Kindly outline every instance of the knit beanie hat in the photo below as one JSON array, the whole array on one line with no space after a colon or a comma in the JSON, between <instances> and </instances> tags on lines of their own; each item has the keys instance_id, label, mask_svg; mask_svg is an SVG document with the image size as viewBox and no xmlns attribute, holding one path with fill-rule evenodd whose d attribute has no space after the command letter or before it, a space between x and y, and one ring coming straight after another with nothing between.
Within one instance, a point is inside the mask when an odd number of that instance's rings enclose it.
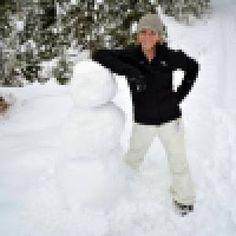
<instances>
[{"instance_id":1,"label":"knit beanie hat","mask_svg":"<svg viewBox=\"0 0 236 236\"><path fill-rule=\"evenodd\" d=\"M156 14L151 14L149 13L140 18L140 19L137 26L137 33L141 32L144 29L150 29L156 32L159 32L161 40L161 42L163 42L164 34L164 25L162 21L158 15Z\"/></svg>"}]
</instances>

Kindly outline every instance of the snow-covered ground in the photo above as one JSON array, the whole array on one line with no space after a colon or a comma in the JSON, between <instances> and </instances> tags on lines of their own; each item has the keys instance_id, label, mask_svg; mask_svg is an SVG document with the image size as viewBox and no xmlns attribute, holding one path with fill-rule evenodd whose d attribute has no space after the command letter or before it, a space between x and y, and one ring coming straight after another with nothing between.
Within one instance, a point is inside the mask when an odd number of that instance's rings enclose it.
<instances>
[{"instance_id":1,"label":"snow-covered ground","mask_svg":"<svg viewBox=\"0 0 236 236\"><path fill-rule=\"evenodd\" d=\"M0 88L0 94L12 94L15 100L13 106L8 114L0 118L0 235L5 236L103 236L152 236L156 235L213 236L236 235L236 204L234 200L236 193L236 148L235 144L236 138L236 82L234 73L236 45L236 4L235 0L221 1L214 0L212 16L203 22L198 22L192 27L183 26L166 17L164 19L168 26L171 47L181 48L199 61L201 65L201 72L193 90L182 106L184 115L188 158L196 188L197 198L195 211L183 219L174 212L168 190L169 184L169 175L164 150L157 139L147 155L141 174L130 180L130 186L110 208L83 207L69 210L65 209L56 184L54 168L55 160L64 147L60 145L60 130L72 106L68 86L57 86L52 82L45 85L39 85L35 84L24 88ZM115 100L130 116L130 107L128 91L122 78L119 82L119 92ZM130 123L128 118L124 140L127 140Z\"/></svg>"}]
</instances>

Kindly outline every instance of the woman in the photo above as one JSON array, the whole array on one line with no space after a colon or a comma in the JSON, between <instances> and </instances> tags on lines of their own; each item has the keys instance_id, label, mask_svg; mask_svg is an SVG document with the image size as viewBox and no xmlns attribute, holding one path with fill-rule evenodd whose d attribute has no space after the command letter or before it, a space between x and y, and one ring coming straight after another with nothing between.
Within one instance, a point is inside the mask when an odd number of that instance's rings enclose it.
<instances>
[{"instance_id":1,"label":"woman","mask_svg":"<svg viewBox=\"0 0 236 236\"><path fill-rule=\"evenodd\" d=\"M139 20L137 28L137 45L128 47L124 49L104 50L99 50L93 55L93 59L117 74L126 76L131 89L134 112L134 121L129 149L124 159L129 166L137 171L144 159L145 154L150 146L154 138L158 136L166 151L167 156L172 178L171 188L171 192L174 205L183 216L193 210L195 196L189 168L185 152L183 123L182 125L180 104L190 91L196 79L198 72L198 63L180 50L176 51L169 48L163 41L163 24L160 18L155 14L147 14ZM181 84L177 89L177 91L173 91L172 73L179 69L184 70L184 76Z\"/></svg>"}]
</instances>

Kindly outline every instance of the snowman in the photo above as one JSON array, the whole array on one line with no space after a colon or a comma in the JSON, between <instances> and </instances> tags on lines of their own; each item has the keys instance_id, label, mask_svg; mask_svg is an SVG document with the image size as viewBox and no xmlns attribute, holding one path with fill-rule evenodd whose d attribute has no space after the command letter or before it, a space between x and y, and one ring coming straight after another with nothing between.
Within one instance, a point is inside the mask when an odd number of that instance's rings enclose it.
<instances>
[{"instance_id":1,"label":"snowman","mask_svg":"<svg viewBox=\"0 0 236 236\"><path fill-rule=\"evenodd\" d=\"M125 176L123 171L124 167L121 158L123 152L120 143L120 137L124 127L125 121L125 113L118 107L112 101L117 91L117 84L113 74L107 69L92 60L79 62L75 65L71 82L70 87L71 96L73 101L73 106L66 123L63 128L62 139L62 147L63 151L57 161L56 165L56 169L58 184L65 204L67 208L84 207L100 207L104 208L109 207L117 200L125 185Z\"/></svg>"}]
</instances>

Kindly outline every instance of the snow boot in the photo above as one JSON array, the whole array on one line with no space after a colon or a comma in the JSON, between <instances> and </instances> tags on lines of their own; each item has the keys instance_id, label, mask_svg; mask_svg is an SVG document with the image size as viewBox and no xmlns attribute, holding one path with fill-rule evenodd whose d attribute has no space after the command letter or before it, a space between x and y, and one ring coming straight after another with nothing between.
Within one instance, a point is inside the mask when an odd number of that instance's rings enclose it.
<instances>
[{"instance_id":1,"label":"snow boot","mask_svg":"<svg viewBox=\"0 0 236 236\"><path fill-rule=\"evenodd\" d=\"M173 202L176 212L181 216L186 216L188 213L193 212L194 208L194 205L192 204L189 205L180 203L175 200Z\"/></svg>"}]
</instances>

